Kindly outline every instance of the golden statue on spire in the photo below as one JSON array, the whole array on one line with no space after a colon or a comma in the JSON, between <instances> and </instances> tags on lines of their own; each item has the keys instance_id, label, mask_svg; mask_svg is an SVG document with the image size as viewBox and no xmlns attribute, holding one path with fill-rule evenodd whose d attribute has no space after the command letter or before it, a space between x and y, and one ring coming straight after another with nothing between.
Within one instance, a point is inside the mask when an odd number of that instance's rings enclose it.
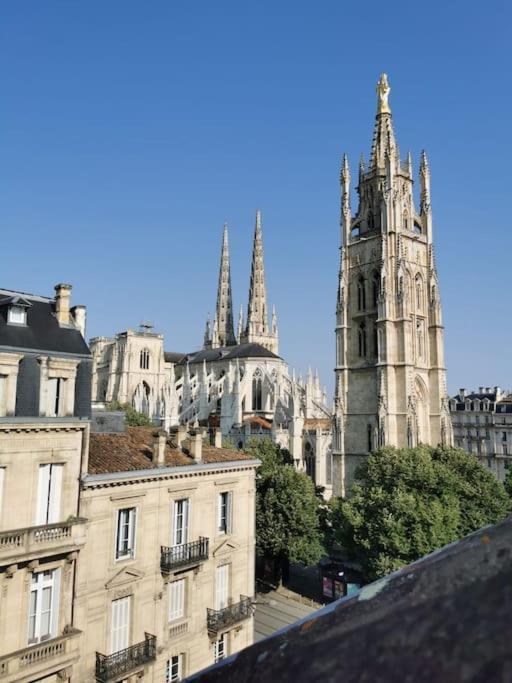
<instances>
[{"instance_id":1,"label":"golden statue on spire","mask_svg":"<svg viewBox=\"0 0 512 683\"><path fill-rule=\"evenodd\" d=\"M391 111L388 103L388 99L390 91L390 87L388 83L387 74L382 73L376 88L377 95L378 99L378 103L377 114L386 113L391 113Z\"/></svg>"}]
</instances>

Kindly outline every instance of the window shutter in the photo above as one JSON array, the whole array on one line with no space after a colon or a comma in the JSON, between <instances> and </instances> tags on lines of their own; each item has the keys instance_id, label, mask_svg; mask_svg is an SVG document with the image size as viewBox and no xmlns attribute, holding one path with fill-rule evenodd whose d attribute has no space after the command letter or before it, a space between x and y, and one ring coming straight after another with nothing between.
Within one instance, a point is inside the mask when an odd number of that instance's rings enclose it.
<instances>
[{"instance_id":1,"label":"window shutter","mask_svg":"<svg viewBox=\"0 0 512 683\"><path fill-rule=\"evenodd\" d=\"M133 557L135 557L135 552L136 530L136 515L137 511L136 508L131 508L129 514L129 539L131 555Z\"/></svg>"},{"instance_id":2,"label":"window shutter","mask_svg":"<svg viewBox=\"0 0 512 683\"><path fill-rule=\"evenodd\" d=\"M42 525L47 523L49 490L50 488L50 475L51 465L49 464L39 465L38 476L38 487L36 512L35 525Z\"/></svg>"},{"instance_id":3,"label":"window shutter","mask_svg":"<svg viewBox=\"0 0 512 683\"><path fill-rule=\"evenodd\" d=\"M228 604L228 577L229 565L223 565L217 568L216 579L216 609L219 610L224 609Z\"/></svg>"},{"instance_id":4,"label":"window shutter","mask_svg":"<svg viewBox=\"0 0 512 683\"><path fill-rule=\"evenodd\" d=\"M51 637L53 638L59 636L59 622L60 600L60 577L61 571L59 567L53 571L52 605L51 606Z\"/></svg>"},{"instance_id":5,"label":"window shutter","mask_svg":"<svg viewBox=\"0 0 512 683\"><path fill-rule=\"evenodd\" d=\"M169 622L184 616L185 610L184 611L185 601L185 579L180 579L169 584Z\"/></svg>"},{"instance_id":6,"label":"window shutter","mask_svg":"<svg viewBox=\"0 0 512 683\"><path fill-rule=\"evenodd\" d=\"M60 519L61 497L62 485L63 465L51 465L50 470L48 514L48 523L58 522Z\"/></svg>"},{"instance_id":7,"label":"window shutter","mask_svg":"<svg viewBox=\"0 0 512 683\"><path fill-rule=\"evenodd\" d=\"M111 654L118 652L128 647L129 639L130 609L130 597L126 597L112 602L112 618L111 641Z\"/></svg>"},{"instance_id":8,"label":"window shutter","mask_svg":"<svg viewBox=\"0 0 512 683\"><path fill-rule=\"evenodd\" d=\"M188 532L189 522L190 506L190 502L189 498L184 500L183 519L183 542L184 544L188 543L188 536L189 536Z\"/></svg>"},{"instance_id":9,"label":"window shutter","mask_svg":"<svg viewBox=\"0 0 512 683\"><path fill-rule=\"evenodd\" d=\"M2 518L3 494L4 488L5 473L5 469L4 467L0 467L0 522Z\"/></svg>"},{"instance_id":10,"label":"window shutter","mask_svg":"<svg viewBox=\"0 0 512 683\"><path fill-rule=\"evenodd\" d=\"M217 531L221 531L221 525L222 503L222 493L219 493L217 497Z\"/></svg>"},{"instance_id":11,"label":"window shutter","mask_svg":"<svg viewBox=\"0 0 512 683\"><path fill-rule=\"evenodd\" d=\"M57 388L58 378L50 378L47 382L47 415L53 417L57 416L56 411Z\"/></svg>"},{"instance_id":12,"label":"window shutter","mask_svg":"<svg viewBox=\"0 0 512 683\"><path fill-rule=\"evenodd\" d=\"M227 533L232 533L232 496L234 495L230 491L227 495L227 503L226 518L227 516L226 523L226 527Z\"/></svg>"}]
</instances>

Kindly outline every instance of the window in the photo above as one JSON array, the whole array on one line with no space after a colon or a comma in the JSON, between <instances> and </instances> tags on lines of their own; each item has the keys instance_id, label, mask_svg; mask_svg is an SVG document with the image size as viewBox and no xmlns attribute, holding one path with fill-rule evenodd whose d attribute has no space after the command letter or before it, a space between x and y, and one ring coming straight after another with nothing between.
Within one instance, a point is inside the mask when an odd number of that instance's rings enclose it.
<instances>
[{"instance_id":1,"label":"window","mask_svg":"<svg viewBox=\"0 0 512 683\"><path fill-rule=\"evenodd\" d=\"M112 654L123 650L129 646L130 634L130 618L131 596L112 601L112 615L111 626L110 653Z\"/></svg>"},{"instance_id":2,"label":"window","mask_svg":"<svg viewBox=\"0 0 512 683\"><path fill-rule=\"evenodd\" d=\"M254 411L258 411L262 410L262 377L258 374L256 372L252 382L252 408Z\"/></svg>"},{"instance_id":3,"label":"window","mask_svg":"<svg viewBox=\"0 0 512 683\"><path fill-rule=\"evenodd\" d=\"M38 475L38 488L35 525L41 525L50 524L60 521L61 505L61 498L63 471L64 466L61 464L44 464L39 466Z\"/></svg>"},{"instance_id":4,"label":"window","mask_svg":"<svg viewBox=\"0 0 512 683\"><path fill-rule=\"evenodd\" d=\"M508 447L506 443L503 443L503 455L508 455Z\"/></svg>"},{"instance_id":5,"label":"window","mask_svg":"<svg viewBox=\"0 0 512 683\"><path fill-rule=\"evenodd\" d=\"M407 211L404 211L403 216L403 228L404 230L408 230L409 226L408 214Z\"/></svg>"},{"instance_id":6,"label":"window","mask_svg":"<svg viewBox=\"0 0 512 683\"><path fill-rule=\"evenodd\" d=\"M367 343L366 328L363 322L359 327L358 334L358 348L359 356L362 358L366 357L367 349Z\"/></svg>"},{"instance_id":7,"label":"window","mask_svg":"<svg viewBox=\"0 0 512 683\"><path fill-rule=\"evenodd\" d=\"M145 370L149 369L150 363L150 355L149 350L146 348L140 352L140 368Z\"/></svg>"},{"instance_id":8,"label":"window","mask_svg":"<svg viewBox=\"0 0 512 683\"><path fill-rule=\"evenodd\" d=\"M373 278L372 285L372 301L373 307L377 307L380 287L379 286L379 278L377 274L375 274Z\"/></svg>"},{"instance_id":9,"label":"window","mask_svg":"<svg viewBox=\"0 0 512 683\"><path fill-rule=\"evenodd\" d=\"M416 325L417 333L418 355L419 358L423 358L424 354L424 341L423 336L422 323L421 321L417 321Z\"/></svg>"},{"instance_id":10,"label":"window","mask_svg":"<svg viewBox=\"0 0 512 683\"><path fill-rule=\"evenodd\" d=\"M47 415L53 417L62 416L64 408L64 389L66 380L62 378L48 378L47 405Z\"/></svg>"},{"instance_id":11,"label":"window","mask_svg":"<svg viewBox=\"0 0 512 683\"><path fill-rule=\"evenodd\" d=\"M189 509L189 499L181 499L174 502L174 515L173 538L173 546L188 544L188 531Z\"/></svg>"},{"instance_id":12,"label":"window","mask_svg":"<svg viewBox=\"0 0 512 683\"><path fill-rule=\"evenodd\" d=\"M218 532L228 534L232 532L232 492L221 492L218 496Z\"/></svg>"},{"instance_id":13,"label":"window","mask_svg":"<svg viewBox=\"0 0 512 683\"><path fill-rule=\"evenodd\" d=\"M181 580L170 582L168 586L169 621L172 621L181 618L185 615L185 591L186 585L185 583L186 579L179 579Z\"/></svg>"},{"instance_id":14,"label":"window","mask_svg":"<svg viewBox=\"0 0 512 683\"><path fill-rule=\"evenodd\" d=\"M57 636L58 628L60 582L60 569L51 570L35 573L32 576L29 603L29 615L28 644L34 644Z\"/></svg>"},{"instance_id":15,"label":"window","mask_svg":"<svg viewBox=\"0 0 512 683\"><path fill-rule=\"evenodd\" d=\"M502 433L502 441L507 441L507 433L508 432L504 431Z\"/></svg>"},{"instance_id":16,"label":"window","mask_svg":"<svg viewBox=\"0 0 512 683\"><path fill-rule=\"evenodd\" d=\"M378 338L377 323L375 322L373 326L372 334L373 340L373 350L375 358L378 359Z\"/></svg>"},{"instance_id":17,"label":"window","mask_svg":"<svg viewBox=\"0 0 512 683\"><path fill-rule=\"evenodd\" d=\"M135 539L136 517L136 508L132 507L118 510L117 523L116 556L116 560L131 558L135 557Z\"/></svg>"},{"instance_id":18,"label":"window","mask_svg":"<svg viewBox=\"0 0 512 683\"><path fill-rule=\"evenodd\" d=\"M421 277L417 276L415 281L416 295L416 306L418 310L421 310L422 306L423 291L422 286Z\"/></svg>"},{"instance_id":19,"label":"window","mask_svg":"<svg viewBox=\"0 0 512 683\"><path fill-rule=\"evenodd\" d=\"M220 638L213 643L214 661L216 663L224 659L227 655L227 635L225 632Z\"/></svg>"},{"instance_id":20,"label":"window","mask_svg":"<svg viewBox=\"0 0 512 683\"><path fill-rule=\"evenodd\" d=\"M366 309L366 301L365 282L364 278L360 277L357 284L357 290L358 310L360 311Z\"/></svg>"},{"instance_id":21,"label":"window","mask_svg":"<svg viewBox=\"0 0 512 683\"><path fill-rule=\"evenodd\" d=\"M5 416L7 411L7 407L6 403L7 399L6 392L6 385L7 377L4 375L0 375L0 416Z\"/></svg>"},{"instance_id":22,"label":"window","mask_svg":"<svg viewBox=\"0 0 512 683\"><path fill-rule=\"evenodd\" d=\"M8 323L20 324L25 325L26 323L27 312L25 307L13 305L9 307L8 314Z\"/></svg>"},{"instance_id":23,"label":"window","mask_svg":"<svg viewBox=\"0 0 512 683\"><path fill-rule=\"evenodd\" d=\"M166 666L166 677L165 679L166 683L174 683L178 682L182 680L183 672L183 655L181 654L172 657L167 661Z\"/></svg>"},{"instance_id":24,"label":"window","mask_svg":"<svg viewBox=\"0 0 512 683\"><path fill-rule=\"evenodd\" d=\"M222 610L228 606L229 598L229 565L227 564L217 567L216 571L215 596L215 610Z\"/></svg>"},{"instance_id":25,"label":"window","mask_svg":"<svg viewBox=\"0 0 512 683\"><path fill-rule=\"evenodd\" d=\"M369 423L367 426L367 440L368 438L367 444L368 452L371 453L373 449L372 427Z\"/></svg>"}]
</instances>

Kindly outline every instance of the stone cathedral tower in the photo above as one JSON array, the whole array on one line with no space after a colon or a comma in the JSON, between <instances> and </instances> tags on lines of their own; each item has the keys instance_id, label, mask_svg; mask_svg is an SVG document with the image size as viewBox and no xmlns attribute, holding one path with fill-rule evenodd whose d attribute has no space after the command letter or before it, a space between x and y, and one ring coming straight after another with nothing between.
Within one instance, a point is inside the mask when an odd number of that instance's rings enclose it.
<instances>
[{"instance_id":1,"label":"stone cathedral tower","mask_svg":"<svg viewBox=\"0 0 512 683\"><path fill-rule=\"evenodd\" d=\"M388 99L390 89L384 73L377 84L377 113L370 159L367 167L361 158L356 189L360 203L353 217L350 206L350 172L346 154L343 160L341 175L342 208L341 213L342 243L336 313L336 372L333 448L334 490L337 495L346 495L353 480L355 468L369 452L381 445L412 446L420 443L433 444L453 442L445 381L444 347L440 300L432 237L432 223L430 199L430 173L426 154L422 153L420 165L420 207L416 209L413 196L413 172L411 155L403 162L395 139Z\"/></svg>"}]
</instances>

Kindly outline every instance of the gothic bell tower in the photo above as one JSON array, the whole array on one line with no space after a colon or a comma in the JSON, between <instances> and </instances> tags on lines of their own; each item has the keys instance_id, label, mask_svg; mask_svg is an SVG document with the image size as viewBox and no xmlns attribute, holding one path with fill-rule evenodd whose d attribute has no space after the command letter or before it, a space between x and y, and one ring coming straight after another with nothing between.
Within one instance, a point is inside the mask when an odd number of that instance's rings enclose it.
<instances>
[{"instance_id":1,"label":"gothic bell tower","mask_svg":"<svg viewBox=\"0 0 512 683\"><path fill-rule=\"evenodd\" d=\"M368 167L361 157L356 190L359 200L356 214L352 215L350 204L350 171L346 154L341 169L341 254L336 311L336 376L333 448L334 488L336 495L345 495L351 486L356 468L368 453L382 445L402 447L424 444L452 443L452 436L445 377L443 328L433 244L430 196L430 173L426 154L422 152L419 171L420 205L417 211L413 196L413 167L411 154L402 162L394 134L388 98L390 90L386 74L382 74L377 86L377 112L371 152Z\"/></svg>"}]
</instances>

